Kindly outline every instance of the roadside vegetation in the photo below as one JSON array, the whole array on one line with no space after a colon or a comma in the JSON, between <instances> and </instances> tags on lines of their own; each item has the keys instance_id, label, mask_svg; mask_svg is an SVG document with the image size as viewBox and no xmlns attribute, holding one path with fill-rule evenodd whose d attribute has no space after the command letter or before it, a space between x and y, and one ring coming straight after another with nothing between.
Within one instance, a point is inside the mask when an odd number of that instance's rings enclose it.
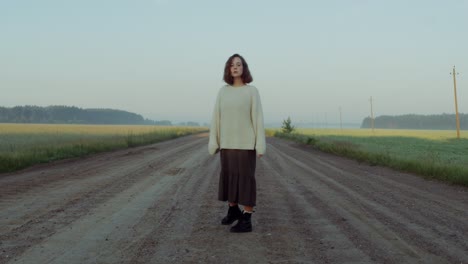
<instances>
[{"instance_id":1,"label":"roadside vegetation","mask_svg":"<svg viewBox=\"0 0 468 264\"><path fill-rule=\"evenodd\" d=\"M385 166L402 171L418 174L426 178L442 180L450 183L468 186L468 135L463 132L462 139L456 139L454 131L440 130L395 130L377 129L373 131L369 129L296 129L292 132L286 134L284 126L280 129L271 129L267 131L268 135L291 140L310 145L322 151L350 158L373 165Z\"/></svg>"},{"instance_id":2,"label":"roadside vegetation","mask_svg":"<svg viewBox=\"0 0 468 264\"><path fill-rule=\"evenodd\" d=\"M38 124L0 124L0 172L10 172L25 168L38 163L45 163L56 160L76 157L80 157L96 153L156 143L162 141L179 137L200 132L207 131L207 128L199 127L146 126L130 125L60 125Z\"/></svg>"}]
</instances>

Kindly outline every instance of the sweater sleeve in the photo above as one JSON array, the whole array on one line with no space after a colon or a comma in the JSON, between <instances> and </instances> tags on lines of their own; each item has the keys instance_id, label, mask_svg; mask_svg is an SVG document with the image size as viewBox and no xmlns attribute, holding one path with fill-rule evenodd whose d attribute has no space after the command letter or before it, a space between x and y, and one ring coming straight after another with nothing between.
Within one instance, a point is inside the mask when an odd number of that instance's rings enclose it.
<instances>
[{"instance_id":1,"label":"sweater sleeve","mask_svg":"<svg viewBox=\"0 0 468 264\"><path fill-rule=\"evenodd\" d=\"M216 100L215 105L213 112L209 136L208 150L209 154L213 155L217 153L219 151L220 145L220 104L219 106L221 90L220 92L219 90Z\"/></svg>"},{"instance_id":2,"label":"sweater sleeve","mask_svg":"<svg viewBox=\"0 0 468 264\"><path fill-rule=\"evenodd\" d=\"M265 131L264 126L263 113L262 106L259 93L257 89L255 87L254 91L255 91L252 99L251 118L252 121L255 134L255 148L257 152L257 154L265 154L266 148Z\"/></svg>"}]
</instances>

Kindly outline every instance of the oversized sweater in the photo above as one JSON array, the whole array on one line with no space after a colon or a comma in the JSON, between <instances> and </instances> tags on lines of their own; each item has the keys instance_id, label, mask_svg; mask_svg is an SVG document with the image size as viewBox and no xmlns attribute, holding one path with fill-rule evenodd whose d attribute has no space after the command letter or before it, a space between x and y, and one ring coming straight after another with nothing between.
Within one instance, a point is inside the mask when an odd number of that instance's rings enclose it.
<instances>
[{"instance_id":1,"label":"oversized sweater","mask_svg":"<svg viewBox=\"0 0 468 264\"><path fill-rule=\"evenodd\" d=\"M265 135L262 106L259 93L256 87L248 85L237 87L226 85L219 90L214 108L210 131L208 149L211 156L221 149L237 149L256 150L257 154L264 154L266 149Z\"/></svg>"}]
</instances>

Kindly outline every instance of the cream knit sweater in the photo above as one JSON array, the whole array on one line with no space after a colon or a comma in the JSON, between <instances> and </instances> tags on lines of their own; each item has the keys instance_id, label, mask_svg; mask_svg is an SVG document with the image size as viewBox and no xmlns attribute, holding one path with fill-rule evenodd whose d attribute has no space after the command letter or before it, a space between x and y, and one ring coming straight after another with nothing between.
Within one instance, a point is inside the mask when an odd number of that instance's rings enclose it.
<instances>
[{"instance_id":1,"label":"cream knit sweater","mask_svg":"<svg viewBox=\"0 0 468 264\"><path fill-rule=\"evenodd\" d=\"M237 87L226 85L219 90L216 101L211 124L208 149L211 156L221 149L237 149L256 150L257 154L264 154L266 149L265 135L262 106L259 93L256 87L248 85Z\"/></svg>"}]
</instances>

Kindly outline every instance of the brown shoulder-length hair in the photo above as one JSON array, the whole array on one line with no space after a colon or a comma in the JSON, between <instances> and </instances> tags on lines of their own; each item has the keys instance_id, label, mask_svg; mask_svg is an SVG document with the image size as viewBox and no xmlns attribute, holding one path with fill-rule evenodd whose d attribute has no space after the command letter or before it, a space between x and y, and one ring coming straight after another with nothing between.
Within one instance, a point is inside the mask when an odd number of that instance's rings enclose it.
<instances>
[{"instance_id":1,"label":"brown shoulder-length hair","mask_svg":"<svg viewBox=\"0 0 468 264\"><path fill-rule=\"evenodd\" d=\"M233 54L235 55L230 56L226 62L224 70L224 75L223 80L227 83L231 85L234 83L234 79L231 74L230 69L233 59L236 57L240 58L241 61L243 66L243 72L241 76L242 79L245 84L250 83L254 80L253 79L251 74L247 63L243 57L238 54Z\"/></svg>"}]
</instances>

